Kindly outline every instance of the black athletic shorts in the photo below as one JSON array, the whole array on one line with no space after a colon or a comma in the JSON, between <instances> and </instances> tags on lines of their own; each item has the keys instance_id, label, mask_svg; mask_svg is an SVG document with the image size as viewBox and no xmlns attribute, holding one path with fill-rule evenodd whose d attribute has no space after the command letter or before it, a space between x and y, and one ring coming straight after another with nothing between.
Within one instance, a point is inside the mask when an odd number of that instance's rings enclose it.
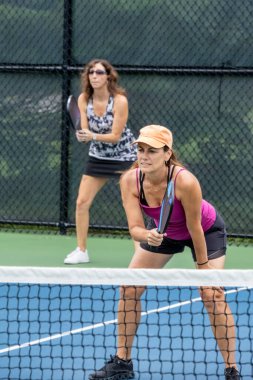
<instances>
[{"instance_id":1,"label":"black athletic shorts","mask_svg":"<svg viewBox=\"0 0 253 380\"><path fill-rule=\"evenodd\" d=\"M133 165L134 161L125 161L107 160L99 159L89 156L84 173L86 175L94 177L103 177L107 178L114 177L118 177L125 171L129 169Z\"/></svg>"},{"instance_id":2,"label":"black athletic shorts","mask_svg":"<svg viewBox=\"0 0 253 380\"><path fill-rule=\"evenodd\" d=\"M216 212L216 219L213 225L204 233L207 247L208 259L211 260L226 255L227 236L224 222L221 216ZM146 243L141 243L140 246L144 249L150 252L158 253L163 254L176 254L184 251L185 246L191 249L193 259L196 263L196 257L194 249L192 240L175 240L165 237L163 238L162 244L158 247L151 246ZM156 226L153 219L150 219L147 228L150 230L156 228Z\"/></svg>"}]
</instances>

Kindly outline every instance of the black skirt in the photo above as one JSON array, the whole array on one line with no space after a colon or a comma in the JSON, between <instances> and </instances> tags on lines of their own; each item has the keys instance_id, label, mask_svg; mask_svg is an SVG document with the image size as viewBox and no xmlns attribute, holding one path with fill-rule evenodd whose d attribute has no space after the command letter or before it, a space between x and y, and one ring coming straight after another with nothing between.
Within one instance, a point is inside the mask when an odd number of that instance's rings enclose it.
<instances>
[{"instance_id":1,"label":"black skirt","mask_svg":"<svg viewBox=\"0 0 253 380\"><path fill-rule=\"evenodd\" d=\"M132 166L135 161L125 161L107 160L99 159L89 156L84 173L86 175L94 177L106 177L104 178L113 177L119 177L123 172L127 170Z\"/></svg>"}]
</instances>

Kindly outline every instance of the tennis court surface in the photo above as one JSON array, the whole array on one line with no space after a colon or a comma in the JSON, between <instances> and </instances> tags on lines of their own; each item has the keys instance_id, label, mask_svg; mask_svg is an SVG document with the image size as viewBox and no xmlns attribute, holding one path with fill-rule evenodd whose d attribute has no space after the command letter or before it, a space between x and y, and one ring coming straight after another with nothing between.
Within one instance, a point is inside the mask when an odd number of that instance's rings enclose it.
<instances>
[{"instance_id":1,"label":"tennis court surface","mask_svg":"<svg viewBox=\"0 0 253 380\"><path fill-rule=\"evenodd\" d=\"M119 284L127 284L130 279L124 272L128 265L133 253L133 244L129 239L89 238L89 251L92 259L91 263L67 267L63 265L64 256L75 246L75 237L71 236L63 237L59 236L5 233L1 233L0 264L0 380L48 380L88 379L89 374L103 366L105 360L115 353L117 341L117 307L119 295ZM131 280L137 286L137 280L146 281L148 288L142 299L143 312L132 354L136 379L223 379L223 362L212 334L208 317L199 296L198 287L204 279L195 276L202 271L191 270L193 266L190 251L186 250L183 254L177 255L169 264L166 278L161 279L161 271L153 277L140 275ZM229 246L225 270L217 280L219 285L226 285L227 299L234 315L237 333L237 360L244 379L253 379L252 292L252 247Z\"/></svg>"}]
</instances>

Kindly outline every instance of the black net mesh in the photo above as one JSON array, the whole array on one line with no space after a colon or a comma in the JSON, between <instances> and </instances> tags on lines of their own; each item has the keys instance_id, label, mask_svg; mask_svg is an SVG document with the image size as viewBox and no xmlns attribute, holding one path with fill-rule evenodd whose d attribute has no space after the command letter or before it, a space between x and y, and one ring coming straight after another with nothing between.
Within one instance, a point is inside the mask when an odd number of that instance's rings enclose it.
<instances>
[{"instance_id":1,"label":"black net mesh","mask_svg":"<svg viewBox=\"0 0 253 380\"><path fill-rule=\"evenodd\" d=\"M213 380L224 379L225 364L218 345L223 343L223 353L229 363L235 360L243 379L252 380L252 361L253 343L252 336L253 308L252 271L230 271L219 276L219 270L209 276L201 271L194 271L189 275L180 270L154 271L145 274L145 270L123 271L116 273L111 269L104 269L99 272L95 269L81 270L64 270L48 268L21 268L18 272L2 266L0 289L0 380L49 380L54 379L71 380L90 379L89 375L104 366L104 362L108 360L124 342L117 339L119 335L126 337L130 335L130 324L137 324L137 305L139 288L133 285L134 281L147 286L141 297L142 311L139 325L133 343L131 355L136 380L185 380ZM120 294L129 302L125 309L124 318L117 312L120 295L119 284L128 284ZM199 291L199 286L207 284L211 277L211 283L207 290L209 295L208 302L203 303ZM226 285L224 298L219 296L221 291L218 286ZM130 291L131 297L123 295ZM216 340L213 334L217 329ZM111 374L107 371L107 376L107 380ZM190 279L193 285L189 285ZM217 287L211 287L212 283Z\"/></svg>"}]
</instances>

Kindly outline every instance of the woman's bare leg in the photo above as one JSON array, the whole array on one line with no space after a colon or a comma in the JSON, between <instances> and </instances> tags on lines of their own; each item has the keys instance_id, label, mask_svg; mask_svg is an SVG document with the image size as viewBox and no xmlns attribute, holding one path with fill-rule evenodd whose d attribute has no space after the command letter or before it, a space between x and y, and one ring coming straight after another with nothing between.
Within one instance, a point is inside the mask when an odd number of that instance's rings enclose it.
<instances>
[{"instance_id":1,"label":"woman's bare leg","mask_svg":"<svg viewBox=\"0 0 253 380\"><path fill-rule=\"evenodd\" d=\"M118 348L117 353L118 357L126 360L131 358L131 350L141 316L141 303L140 298L145 290L145 287L137 286L122 286L120 290L120 299L118 307ZM154 268L158 269L163 267L170 259L173 255L156 254L146 251L139 246L138 247L128 268Z\"/></svg>"},{"instance_id":2,"label":"woman's bare leg","mask_svg":"<svg viewBox=\"0 0 253 380\"><path fill-rule=\"evenodd\" d=\"M87 239L89 224L89 210L95 197L105 184L108 180L107 178L93 177L83 175L79 188L79 191L76 204L76 225L77 245L81 250L85 251L87 244Z\"/></svg>"},{"instance_id":3,"label":"woman's bare leg","mask_svg":"<svg viewBox=\"0 0 253 380\"><path fill-rule=\"evenodd\" d=\"M226 367L236 367L235 350L236 352L236 339L235 324L233 316L231 310L229 306L226 302L223 288L213 287L210 288L206 287L201 287L200 292L203 301L209 316L211 327L224 361ZM210 261L209 262L213 269L223 269L225 261L225 256L221 257Z\"/></svg>"}]
</instances>

